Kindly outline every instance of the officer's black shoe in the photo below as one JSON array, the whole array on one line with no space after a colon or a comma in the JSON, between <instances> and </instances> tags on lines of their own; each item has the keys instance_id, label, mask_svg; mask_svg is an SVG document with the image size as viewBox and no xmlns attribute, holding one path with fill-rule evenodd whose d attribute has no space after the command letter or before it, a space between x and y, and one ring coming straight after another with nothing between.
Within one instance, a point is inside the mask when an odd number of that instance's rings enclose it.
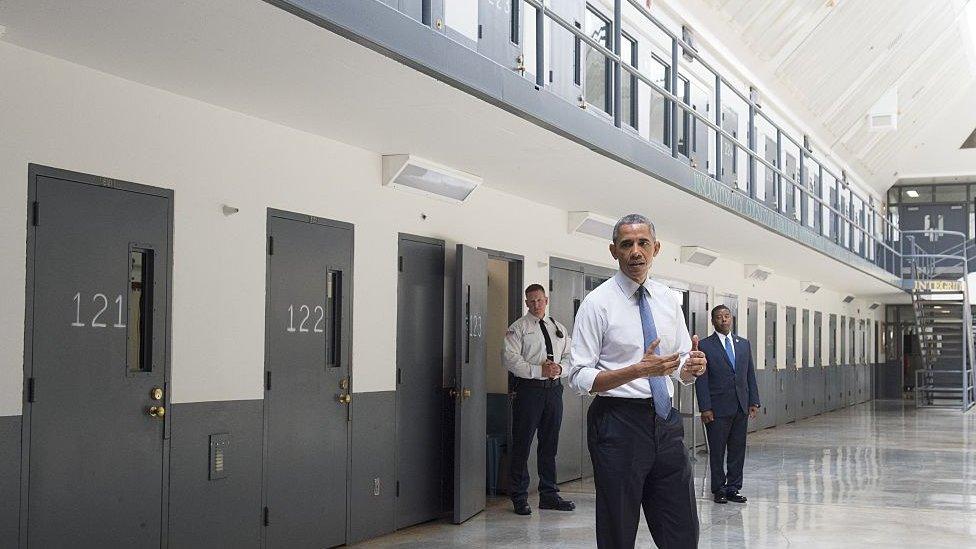
<instances>
[{"instance_id":1,"label":"officer's black shoe","mask_svg":"<svg viewBox=\"0 0 976 549\"><path fill-rule=\"evenodd\" d=\"M721 491L714 493L714 502L716 503L723 504L727 504L728 500L725 493Z\"/></svg>"},{"instance_id":2,"label":"officer's black shoe","mask_svg":"<svg viewBox=\"0 0 976 549\"><path fill-rule=\"evenodd\" d=\"M726 494L726 499L733 502L738 503L745 503L748 499L744 496L743 496L736 491L731 491Z\"/></svg>"},{"instance_id":3,"label":"officer's black shoe","mask_svg":"<svg viewBox=\"0 0 976 549\"><path fill-rule=\"evenodd\" d=\"M539 507L540 509L564 511L571 511L575 510L575 503L571 501L563 499L557 496L556 498L552 499L540 500Z\"/></svg>"},{"instance_id":4,"label":"officer's black shoe","mask_svg":"<svg viewBox=\"0 0 976 549\"><path fill-rule=\"evenodd\" d=\"M532 511L531 507L528 505L527 501L513 501L513 505L515 514L524 516L531 515Z\"/></svg>"}]
</instances>

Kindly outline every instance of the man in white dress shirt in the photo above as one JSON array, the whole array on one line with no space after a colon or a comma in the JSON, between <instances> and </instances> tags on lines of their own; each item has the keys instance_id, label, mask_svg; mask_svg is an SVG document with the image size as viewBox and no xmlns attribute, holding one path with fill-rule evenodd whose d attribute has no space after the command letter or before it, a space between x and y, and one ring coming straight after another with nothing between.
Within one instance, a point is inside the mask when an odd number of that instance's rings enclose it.
<instances>
[{"instance_id":1,"label":"man in white dress shirt","mask_svg":"<svg viewBox=\"0 0 976 549\"><path fill-rule=\"evenodd\" d=\"M692 470L683 440L683 422L672 404L674 389L672 380L688 385L706 370L706 356L697 349L697 336L690 338L680 305L666 286L647 278L654 258L660 251L653 224L643 215L631 214L616 222L610 252L618 262L619 271L584 298L576 318L571 351L571 384L578 392L598 395L589 409L587 420L587 441L594 468L596 492L596 532L598 547L619 549L634 546L641 508L656 545L670 549L697 547L699 529Z\"/></svg>"},{"instance_id":2,"label":"man in white dress shirt","mask_svg":"<svg viewBox=\"0 0 976 549\"><path fill-rule=\"evenodd\" d=\"M502 362L514 377L513 416L509 492L515 514L530 515L532 510L527 501L529 482L527 462L533 438L538 434L537 459L539 478L539 509L570 511L575 509L574 502L560 498L556 480L556 456L563 409L563 388L561 379L569 375L569 360L570 338L565 327L546 313L548 302L544 287L539 284L532 284L525 289L525 302L529 312L512 324L507 331L502 352Z\"/></svg>"}]
</instances>

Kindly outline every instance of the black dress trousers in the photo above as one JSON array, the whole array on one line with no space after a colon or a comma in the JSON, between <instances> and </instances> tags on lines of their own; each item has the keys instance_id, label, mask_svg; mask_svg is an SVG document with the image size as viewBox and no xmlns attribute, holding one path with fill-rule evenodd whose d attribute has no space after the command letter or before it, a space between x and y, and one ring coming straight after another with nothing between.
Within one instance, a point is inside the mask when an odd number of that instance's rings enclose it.
<instances>
[{"instance_id":1,"label":"black dress trousers","mask_svg":"<svg viewBox=\"0 0 976 549\"><path fill-rule=\"evenodd\" d=\"M714 421L705 424L706 434L708 440L711 480L711 490L713 494L721 491L725 492L741 490L743 481L743 470L745 457L748 416L739 409L734 416L715 417ZM727 460L727 472L724 466Z\"/></svg>"},{"instance_id":2,"label":"black dress trousers","mask_svg":"<svg viewBox=\"0 0 976 549\"><path fill-rule=\"evenodd\" d=\"M634 548L641 508L656 545L663 548L681 549L698 547L699 523L694 493L693 472L683 440L683 424L677 411L673 407L667 420L656 415L652 399L645 400L605 397L597 397L587 413L587 441L594 468L596 491L596 530L598 547L608 549Z\"/></svg>"},{"instance_id":3,"label":"black dress trousers","mask_svg":"<svg viewBox=\"0 0 976 549\"><path fill-rule=\"evenodd\" d=\"M529 483L529 475L527 463L533 438L538 432L537 460L539 479L539 490L540 500L555 499L559 491L556 482L556 457L563 410L563 388L557 379L547 387L541 386L530 386L524 382L516 382L516 393L513 403L513 446L511 455L509 492L512 501L526 501Z\"/></svg>"}]
</instances>

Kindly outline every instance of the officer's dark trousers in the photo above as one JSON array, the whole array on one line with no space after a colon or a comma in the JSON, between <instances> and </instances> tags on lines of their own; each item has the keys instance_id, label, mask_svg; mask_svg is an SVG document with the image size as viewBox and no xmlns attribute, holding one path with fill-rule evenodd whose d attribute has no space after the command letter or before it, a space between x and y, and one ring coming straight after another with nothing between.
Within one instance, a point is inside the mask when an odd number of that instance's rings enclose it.
<instances>
[{"instance_id":1,"label":"officer's dark trousers","mask_svg":"<svg viewBox=\"0 0 976 549\"><path fill-rule=\"evenodd\" d=\"M743 468L745 458L747 425L747 415L739 409L735 415L723 417L715 417L714 421L706 424L706 435L708 440L712 493L742 490ZM727 454L727 472L724 468Z\"/></svg>"},{"instance_id":2,"label":"officer's dark trousers","mask_svg":"<svg viewBox=\"0 0 976 549\"><path fill-rule=\"evenodd\" d=\"M513 446L511 455L509 495L513 501L522 501L527 499L529 476L527 462L533 438L538 431L537 461L539 477L539 490L540 500L554 499L559 492L556 482L556 469L555 460L563 410L562 385L553 385L549 387L527 387L524 383L516 384L516 395L513 402Z\"/></svg>"},{"instance_id":3,"label":"officer's dark trousers","mask_svg":"<svg viewBox=\"0 0 976 549\"><path fill-rule=\"evenodd\" d=\"M655 543L659 547L670 549L695 548L698 542L699 526L691 466L683 440L683 425L678 412L673 408L667 420L657 417L651 400L597 397L588 411L587 424L588 445L594 468L596 495L596 530L598 547L609 549L634 548L641 508Z\"/></svg>"}]
</instances>

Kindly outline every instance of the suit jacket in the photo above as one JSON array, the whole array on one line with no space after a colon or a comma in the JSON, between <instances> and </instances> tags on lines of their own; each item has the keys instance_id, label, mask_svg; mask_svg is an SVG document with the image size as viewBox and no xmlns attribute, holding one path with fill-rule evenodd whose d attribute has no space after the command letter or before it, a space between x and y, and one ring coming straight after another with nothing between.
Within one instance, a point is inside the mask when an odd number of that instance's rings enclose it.
<instances>
[{"instance_id":1,"label":"suit jacket","mask_svg":"<svg viewBox=\"0 0 976 549\"><path fill-rule=\"evenodd\" d=\"M734 345L733 349L736 363L734 372L720 338L716 332L700 341L699 349L706 354L707 364L706 372L696 380L695 386L700 411L712 410L716 417L734 416L739 409L748 414L748 406L760 406L750 342L732 333Z\"/></svg>"}]
</instances>

